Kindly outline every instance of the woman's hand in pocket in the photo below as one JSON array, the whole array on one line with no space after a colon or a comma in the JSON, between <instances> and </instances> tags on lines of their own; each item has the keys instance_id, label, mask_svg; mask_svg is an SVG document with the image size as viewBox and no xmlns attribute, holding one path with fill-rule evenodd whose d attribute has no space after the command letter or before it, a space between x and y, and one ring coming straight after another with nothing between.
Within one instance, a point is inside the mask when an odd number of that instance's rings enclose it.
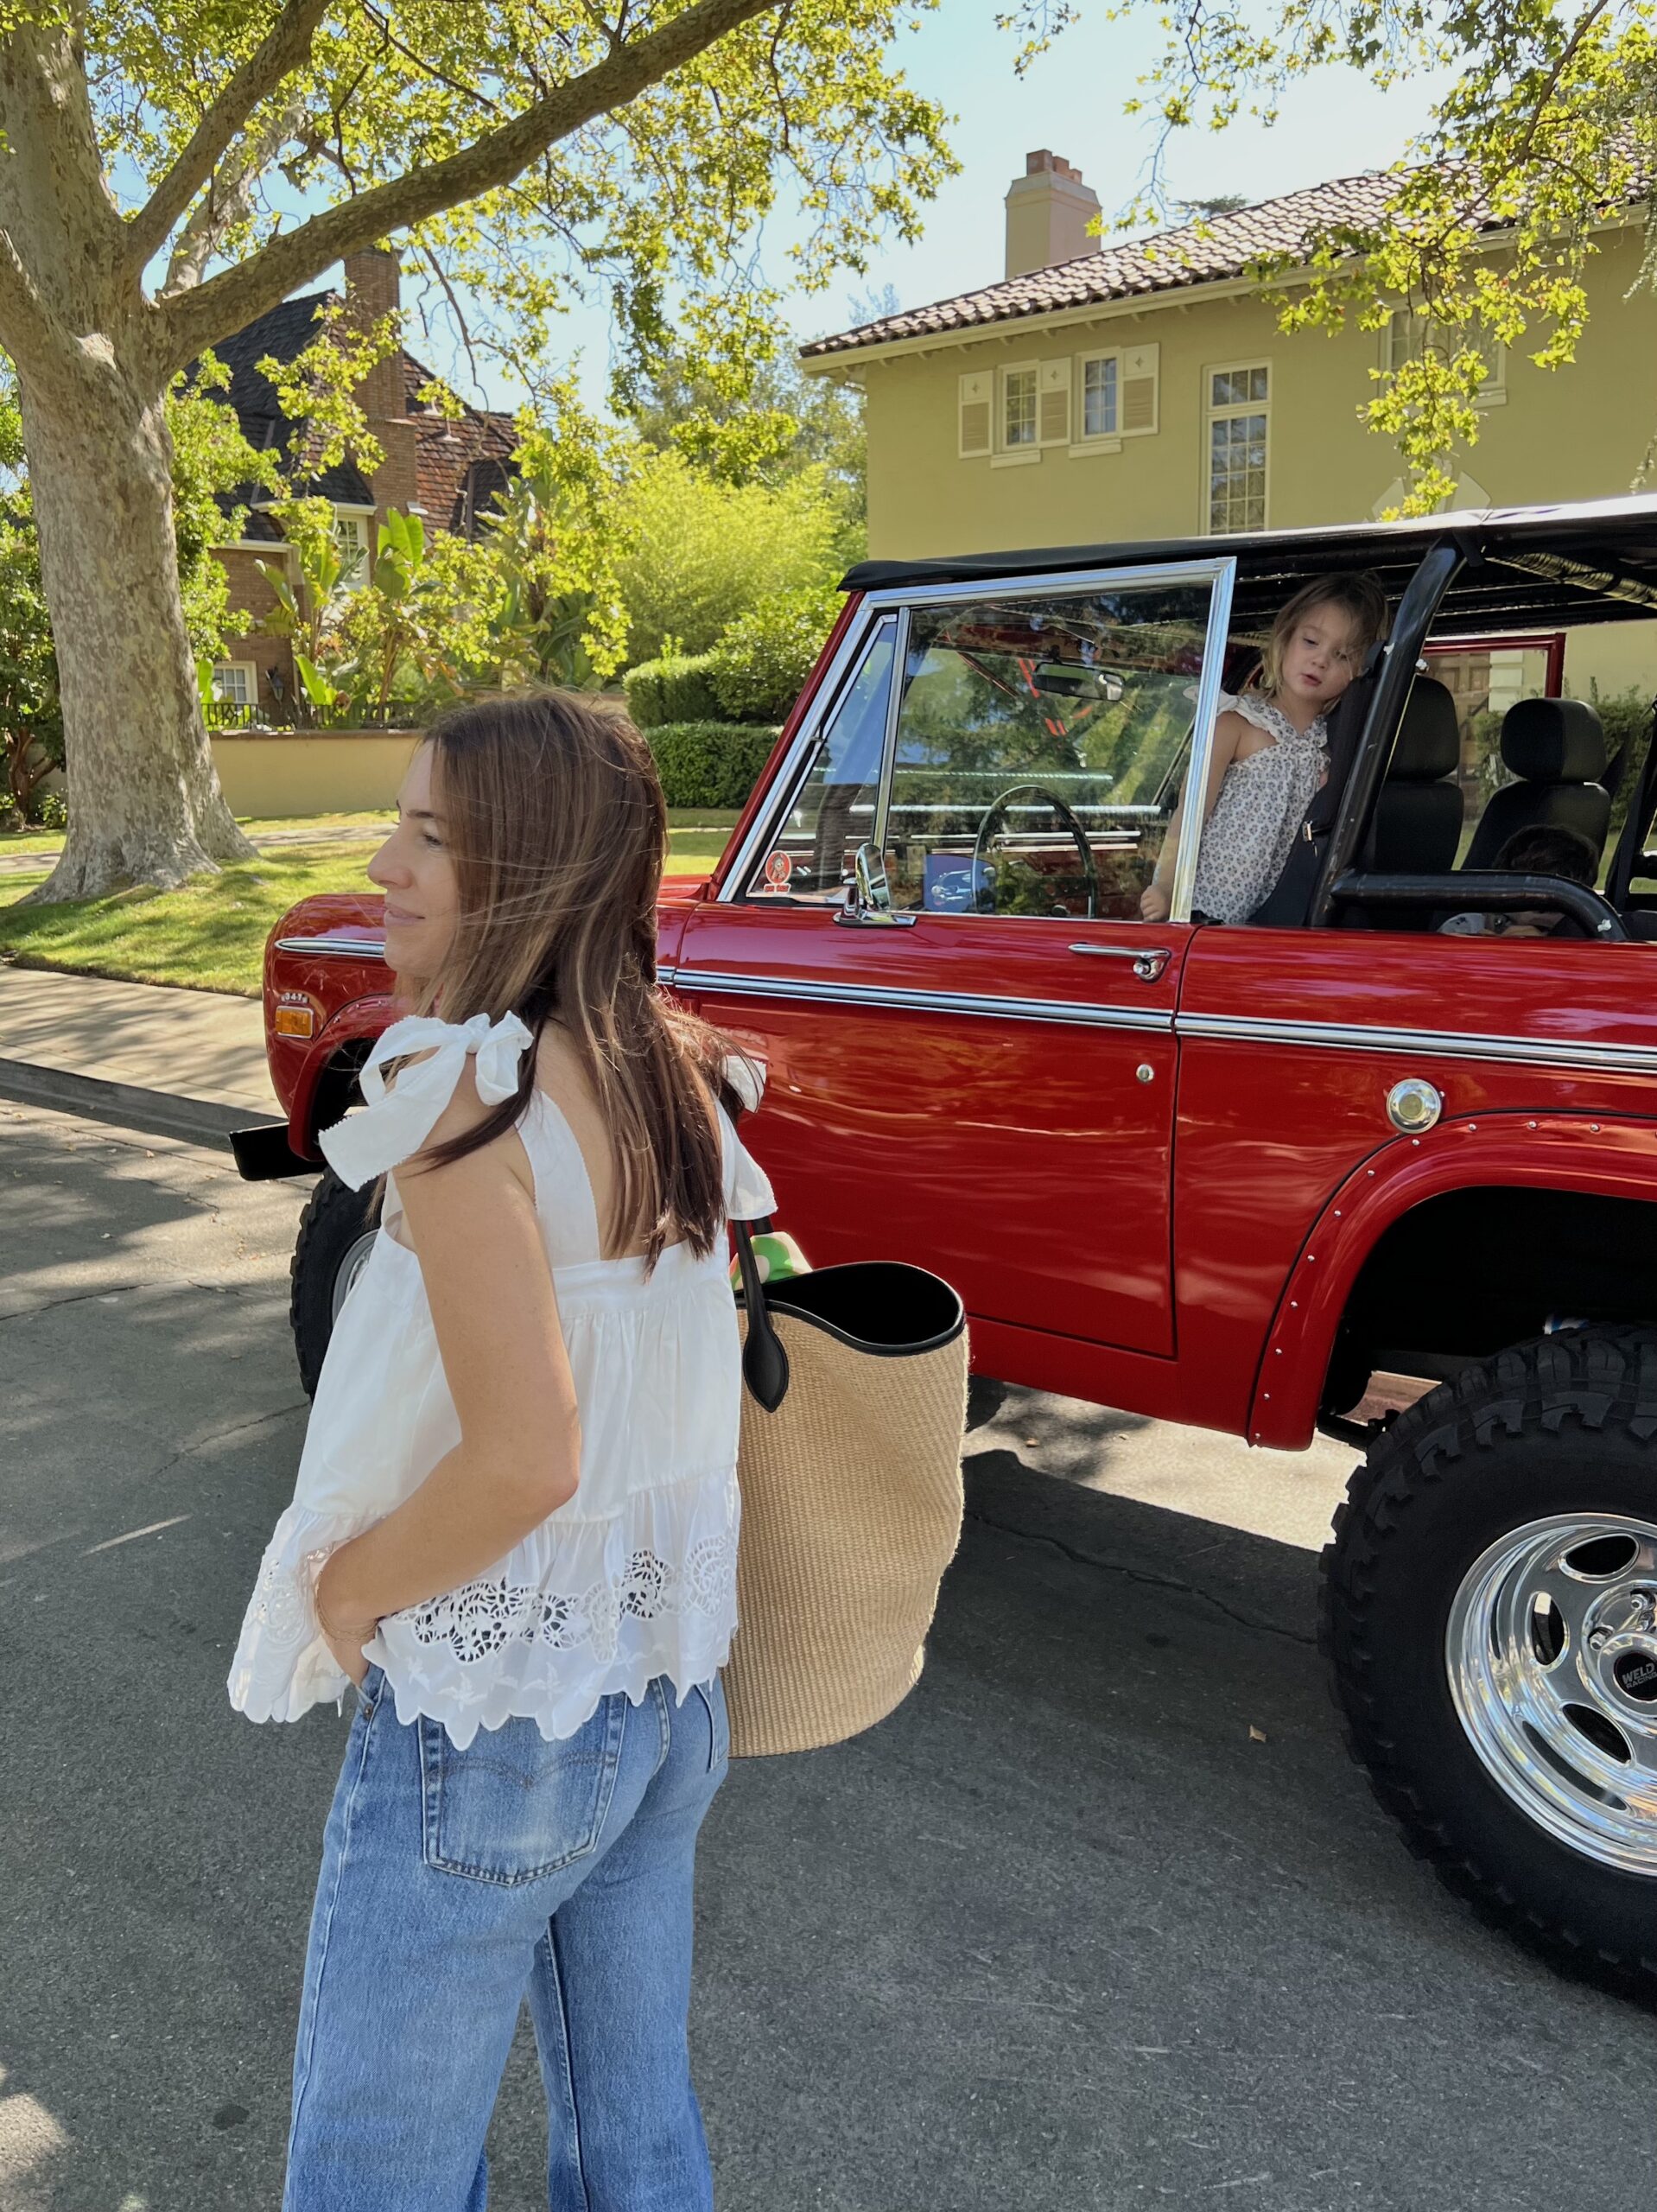
<instances>
[{"instance_id":1,"label":"woman's hand in pocket","mask_svg":"<svg viewBox=\"0 0 1657 2212\"><path fill-rule=\"evenodd\" d=\"M341 1575L337 1566L342 1554L336 1550L325 1563L316 1580L314 1605L322 1637L335 1661L356 1688L361 1688L370 1666L362 1649L378 1633L378 1621L372 1618L352 1618L350 1611L340 1603Z\"/></svg>"}]
</instances>

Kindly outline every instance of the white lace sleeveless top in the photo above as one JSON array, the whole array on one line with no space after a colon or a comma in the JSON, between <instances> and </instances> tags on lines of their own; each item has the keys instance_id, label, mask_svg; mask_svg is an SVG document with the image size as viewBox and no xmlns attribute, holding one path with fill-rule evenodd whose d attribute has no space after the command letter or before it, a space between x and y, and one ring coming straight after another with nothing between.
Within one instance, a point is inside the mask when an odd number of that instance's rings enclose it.
<instances>
[{"instance_id":1,"label":"white lace sleeveless top","mask_svg":"<svg viewBox=\"0 0 1657 2212\"><path fill-rule=\"evenodd\" d=\"M1327 770L1326 722L1320 715L1305 733L1298 732L1278 707L1257 691L1220 695L1217 713L1234 712L1271 734L1273 742L1228 767L1201 839L1193 893L1193 910L1221 922L1242 922L1257 910L1278 882L1300 823Z\"/></svg>"},{"instance_id":2,"label":"white lace sleeveless top","mask_svg":"<svg viewBox=\"0 0 1657 2212\"><path fill-rule=\"evenodd\" d=\"M422 1713L441 1722L458 1747L514 1715L531 1716L548 1738L573 1734L608 1693L641 1700L651 1680L669 1676L681 1699L724 1664L735 1624L740 1342L723 1239L702 1260L683 1243L663 1251L648 1280L640 1259L604 1259L593 1191L575 1137L558 1107L537 1088L520 1123L579 1405L582 1453L576 1493L483 1576L383 1621L366 1656L383 1669L403 1722ZM392 1235L402 1211L390 1180L383 1230L335 1324L314 1398L294 1496L267 1547L228 1681L232 1704L254 1719L288 1719L343 1695L347 1682L321 1636L313 1605L315 1577L332 1548L383 1517L416 1489L460 1437L416 1255ZM492 1025L483 1014L461 1026L417 1018L398 1021L378 1039L361 1074L367 1106L321 1135L324 1155L356 1189L418 1151L445 1108L470 1052L486 1103L511 1096L530 1033L514 1015ZM727 1215L750 1219L773 1210L772 1191L720 1109ZM429 1050L433 1055L384 1087L386 1061ZM726 1071L749 1105L759 1103L746 1062Z\"/></svg>"}]
</instances>

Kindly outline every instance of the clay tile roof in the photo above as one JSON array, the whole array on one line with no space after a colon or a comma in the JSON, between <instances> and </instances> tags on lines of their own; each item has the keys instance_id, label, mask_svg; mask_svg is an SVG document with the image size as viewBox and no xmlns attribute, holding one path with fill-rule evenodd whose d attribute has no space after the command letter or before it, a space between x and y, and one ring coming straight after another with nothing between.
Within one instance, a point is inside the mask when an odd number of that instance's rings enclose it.
<instances>
[{"instance_id":1,"label":"clay tile roof","mask_svg":"<svg viewBox=\"0 0 1657 2212\"><path fill-rule=\"evenodd\" d=\"M1314 235L1336 226L1362 226L1374 221L1398 186L1396 174L1370 172L1304 189L1240 210L1120 245L810 342L800 349L800 359L809 360L905 340L943 334L1140 296L1152 296L1217 280L1243 276L1263 258L1302 252Z\"/></svg>"}]
</instances>

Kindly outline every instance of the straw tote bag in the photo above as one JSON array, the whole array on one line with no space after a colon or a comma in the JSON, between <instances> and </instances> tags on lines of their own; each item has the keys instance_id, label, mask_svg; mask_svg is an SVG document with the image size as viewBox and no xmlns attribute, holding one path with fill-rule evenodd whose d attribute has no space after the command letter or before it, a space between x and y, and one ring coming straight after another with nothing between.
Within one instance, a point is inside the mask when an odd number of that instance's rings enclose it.
<instances>
[{"instance_id":1,"label":"straw tote bag","mask_svg":"<svg viewBox=\"0 0 1657 2212\"><path fill-rule=\"evenodd\" d=\"M724 1678L733 1758L816 1749L866 1730L892 1712L917 1681L943 1574L958 1543L962 1516L962 1459L968 1370L965 1315L959 1295L937 1276L909 1264L860 1262L762 1283L748 1225L734 1222L741 1278L744 1391L739 1470L743 1511L738 1562L738 1627Z\"/></svg>"}]
</instances>

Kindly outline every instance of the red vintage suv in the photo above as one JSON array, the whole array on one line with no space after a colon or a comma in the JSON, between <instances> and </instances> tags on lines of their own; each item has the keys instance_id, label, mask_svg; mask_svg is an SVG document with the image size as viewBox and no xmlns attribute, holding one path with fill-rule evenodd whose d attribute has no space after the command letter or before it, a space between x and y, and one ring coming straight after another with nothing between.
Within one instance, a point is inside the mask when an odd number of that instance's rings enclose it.
<instances>
[{"instance_id":1,"label":"red vintage suv","mask_svg":"<svg viewBox=\"0 0 1657 2212\"><path fill-rule=\"evenodd\" d=\"M1657 620L1657 501L1645 499L1339 529L862 565L848 578L845 610L713 875L663 887L662 982L765 1058L771 1079L752 1132L792 1230L818 1263L896 1255L939 1271L965 1295L978 1374L1298 1448L1321 1427L1364 1452L1325 1555L1325 1639L1355 1751L1413 1845L1487 1913L1560 1955L1636 1980L1657 1974L1657 852L1648 852L1657 759L1640 737L1608 752L1593 707L1560 694L1561 642L1594 626ZM1331 766L1277 890L1249 925L1219 926L1192 912L1196 838L1182 837L1168 921L1139 918L1181 786L1204 787L1218 696L1247 675L1277 608L1309 577L1362 566L1380 575L1394 610L1391 638L1347 693L1330 730ZM235 1141L248 1175L316 1173L318 1130L350 1109L366 1046L393 1014L375 895L308 900L273 933L264 976L271 1069L289 1121ZM294 1324L307 1387L369 1240L361 1200L323 1173L308 1206L294 1265ZM1492 866L1517 829L1565 824L1600 855L1599 886ZM1472 668L1489 701L1470 732L1454 691Z\"/></svg>"}]
</instances>

